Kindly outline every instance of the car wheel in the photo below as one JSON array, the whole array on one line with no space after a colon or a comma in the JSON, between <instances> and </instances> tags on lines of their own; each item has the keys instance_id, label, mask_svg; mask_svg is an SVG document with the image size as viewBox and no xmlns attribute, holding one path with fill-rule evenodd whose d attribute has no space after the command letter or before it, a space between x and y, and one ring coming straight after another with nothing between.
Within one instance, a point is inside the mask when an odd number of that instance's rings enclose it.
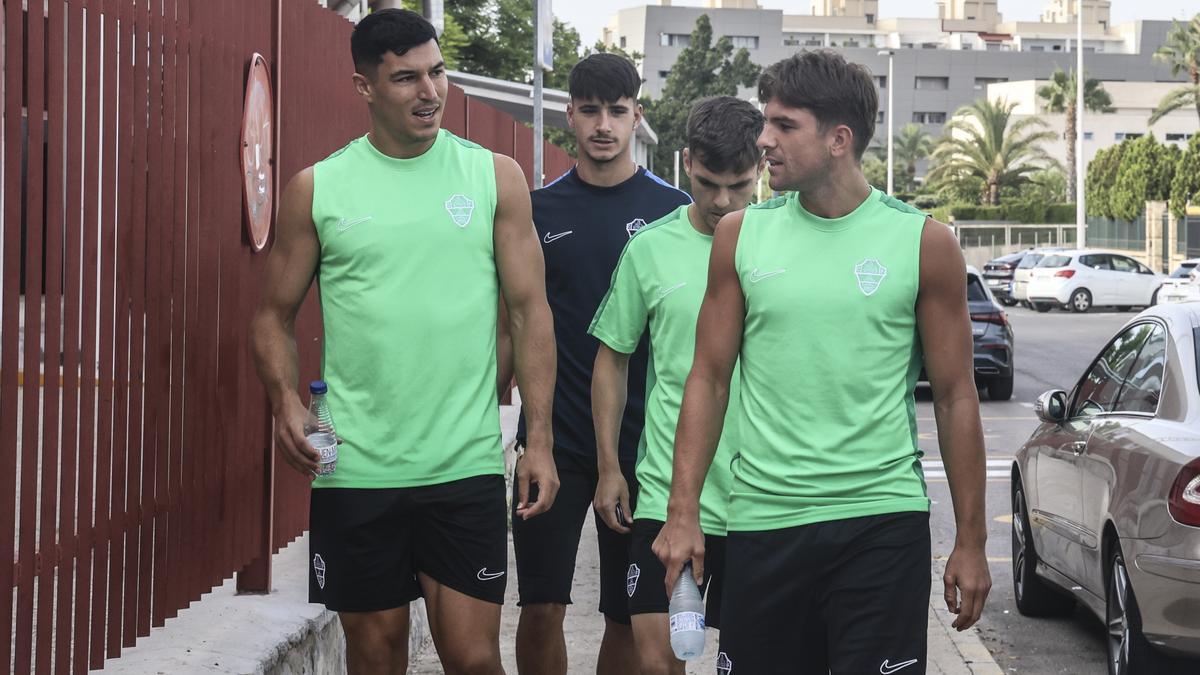
<instances>
[{"instance_id":1,"label":"car wheel","mask_svg":"<svg viewBox=\"0 0 1200 675\"><path fill-rule=\"evenodd\" d=\"M1033 303L1027 300L1022 300L1019 304L1023 307L1027 309L1033 309L1034 307Z\"/></svg>"},{"instance_id":2,"label":"car wheel","mask_svg":"<svg viewBox=\"0 0 1200 675\"><path fill-rule=\"evenodd\" d=\"M1187 672L1184 662L1157 651L1149 642L1142 632L1141 619L1135 594L1129 578L1119 541L1114 541L1112 548L1106 593L1106 623L1108 635L1108 672L1112 675L1134 675L1142 673L1162 673Z\"/></svg>"},{"instance_id":3,"label":"car wheel","mask_svg":"<svg viewBox=\"0 0 1200 675\"><path fill-rule=\"evenodd\" d=\"M1032 307L1036 312L1041 313L1049 312L1051 308L1052 310L1052 305L1048 303L1032 303Z\"/></svg>"},{"instance_id":4,"label":"car wheel","mask_svg":"<svg viewBox=\"0 0 1200 675\"><path fill-rule=\"evenodd\" d=\"M1008 298L1004 298L999 301L1006 307L1012 307L1016 305L1017 301Z\"/></svg>"},{"instance_id":5,"label":"car wheel","mask_svg":"<svg viewBox=\"0 0 1200 675\"><path fill-rule=\"evenodd\" d=\"M1011 399L1013 391L1014 379L1014 375L1010 373L1009 375L994 378L988 381L987 388L989 398L994 401L1005 401Z\"/></svg>"},{"instance_id":6,"label":"car wheel","mask_svg":"<svg viewBox=\"0 0 1200 675\"><path fill-rule=\"evenodd\" d=\"M1043 616L1064 615L1070 612L1075 604L1073 598L1060 593L1036 575L1037 557L1028 519L1023 487L1015 477L1012 501L1012 569L1015 602L1020 613L1027 616Z\"/></svg>"},{"instance_id":7,"label":"car wheel","mask_svg":"<svg viewBox=\"0 0 1200 675\"><path fill-rule=\"evenodd\" d=\"M1086 313L1092 308L1092 297L1090 293L1087 289L1080 288L1074 291L1071 295L1068 305L1072 311L1079 313Z\"/></svg>"}]
</instances>

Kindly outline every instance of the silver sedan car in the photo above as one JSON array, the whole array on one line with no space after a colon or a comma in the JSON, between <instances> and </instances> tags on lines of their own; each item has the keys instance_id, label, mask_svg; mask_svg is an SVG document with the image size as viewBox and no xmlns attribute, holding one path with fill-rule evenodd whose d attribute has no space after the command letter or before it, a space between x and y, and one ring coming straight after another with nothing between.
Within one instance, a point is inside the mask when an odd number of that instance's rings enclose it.
<instances>
[{"instance_id":1,"label":"silver sedan car","mask_svg":"<svg viewBox=\"0 0 1200 675\"><path fill-rule=\"evenodd\" d=\"M1035 405L1041 424L1017 454L1012 473L1012 557L1016 604L1022 615L1039 616L1066 613L1079 601L1107 625L1109 673L1200 673L1200 301L1151 307L1126 324L1105 347L1070 393L1060 390L1045 392Z\"/></svg>"}]
</instances>

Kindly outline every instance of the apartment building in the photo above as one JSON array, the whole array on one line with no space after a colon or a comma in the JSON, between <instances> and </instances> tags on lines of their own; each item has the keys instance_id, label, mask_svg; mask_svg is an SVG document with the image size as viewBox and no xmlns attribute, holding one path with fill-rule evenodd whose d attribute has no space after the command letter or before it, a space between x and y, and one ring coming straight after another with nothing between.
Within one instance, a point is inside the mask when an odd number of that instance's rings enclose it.
<instances>
[{"instance_id":1,"label":"apartment building","mask_svg":"<svg viewBox=\"0 0 1200 675\"><path fill-rule=\"evenodd\" d=\"M707 0L706 7L674 6L667 0L657 3L618 10L602 33L603 42L645 55L640 67L645 81L643 92L658 97L680 49L686 47L698 16L708 14L716 36L728 36L736 47L746 47L755 63L766 66L801 49L833 48L871 69L880 92L880 136L886 113L887 88L894 86L895 124L898 128L912 121L926 126L929 133L941 133L941 126L960 106L986 95L989 84L1046 79L1056 68L1073 69L1076 55L1076 11L1083 11L1087 76L1110 82L1182 82L1151 56L1165 41L1171 20L1139 20L1115 26L1110 24L1110 0L1049 0L1039 21L1004 21L1002 0L938 0L939 18L880 18L878 0L811 0L811 14L800 15L761 7L756 0ZM887 81L888 56L880 51L892 53L895 83ZM740 94L751 99L756 93L748 88Z\"/></svg>"}]
</instances>

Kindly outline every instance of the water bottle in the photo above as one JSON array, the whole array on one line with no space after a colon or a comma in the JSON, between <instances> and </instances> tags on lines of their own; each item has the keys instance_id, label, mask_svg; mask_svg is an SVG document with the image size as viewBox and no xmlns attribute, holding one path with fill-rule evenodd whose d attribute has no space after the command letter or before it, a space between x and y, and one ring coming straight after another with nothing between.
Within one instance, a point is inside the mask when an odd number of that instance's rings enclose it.
<instances>
[{"instance_id":1,"label":"water bottle","mask_svg":"<svg viewBox=\"0 0 1200 675\"><path fill-rule=\"evenodd\" d=\"M326 383L320 379L310 383L310 393L309 418L304 429L307 441L320 455L317 476L332 475L336 469L338 454L337 439L333 421L326 398L328 390Z\"/></svg>"},{"instance_id":2,"label":"water bottle","mask_svg":"<svg viewBox=\"0 0 1200 675\"><path fill-rule=\"evenodd\" d=\"M691 562L685 564L672 592L669 605L670 640L675 656L682 661L692 660L700 657L704 651L705 629L703 600L699 588L694 581Z\"/></svg>"}]
</instances>

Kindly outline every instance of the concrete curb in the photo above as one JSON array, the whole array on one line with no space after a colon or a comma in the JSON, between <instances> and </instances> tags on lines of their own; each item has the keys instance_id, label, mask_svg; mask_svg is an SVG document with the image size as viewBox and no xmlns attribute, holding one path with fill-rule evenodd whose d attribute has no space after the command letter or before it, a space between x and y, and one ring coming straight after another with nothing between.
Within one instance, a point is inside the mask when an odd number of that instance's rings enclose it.
<instances>
[{"instance_id":1,"label":"concrete curb","mask_svg":"<svg viewBox=\"0 0 1200 675\"><path fill-rule=\"evenodd\" d=\"M961 632L952 627L955 616L947 611L942 595L944 587L942 579L945 566L944 561L934 561L929 607L928 673L975 675L1001 675L1004 671L998 665L980 639L977 626Z\"/></svg>"}]
</instances>

